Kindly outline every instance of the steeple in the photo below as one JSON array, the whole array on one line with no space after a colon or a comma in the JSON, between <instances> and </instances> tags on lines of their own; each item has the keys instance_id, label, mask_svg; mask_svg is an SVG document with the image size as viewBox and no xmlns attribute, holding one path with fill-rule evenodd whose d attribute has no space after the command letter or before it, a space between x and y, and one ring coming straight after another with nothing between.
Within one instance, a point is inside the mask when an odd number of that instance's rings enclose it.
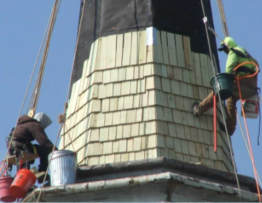
<instances>
[{"instance_id":1,"label":"steeple","mask_svg":"<svg viewBox=\"0 0 262 203\"><path fill-rule=\"evenodd\" d=\"M217 153L213 149L213 115L212 110L199 118L193 116L191 106L192 102L201 100L212 90L209 82L214 74L210 60L200 1L146 1L136 1L83 1L83 14L79 22L80 29L78 47L70 98L67 113L66 127L61 136L60 148L69 149L77 152L78 164L92 165L140 160L146 160L151 158L164 157L186 162L202 164L217 169L225 171L233 171L226 134L218 127ZM215 68L219 70L215 39L211 35L211 45ZM204 3L209 23L213 24L209 0ZM222 121L220 112L217 119Z\"/></svg>"},{"instance_id":2,"label":"steeple","mask_svg":"<svg viewBox=\"0 0 262 203\"><path fill-rule=\"evenodd\" d=\"M66 114L66 122L63 128L59 149L68 149L76 152L78 164L76 184L71 184L37 189L23 201L36 201L36 197L42 192L41 201L80 201L137 202L168 201L172 202L231 201L258 201L258 196L254 179L233 173L232 161L230 154L228 139L218 123L222 121L220 107L217 113L217 153L213 147L213 112L209 111L203 117L194 117L190 106L196 101L200 101L211 91L210 80L213 76L212 66L219 71L219 67L215 37L210 34L211 54L208 50L207 38L204 25L201 4L200 0L82 0L81 14L79 22L79 36L76 57L71 86L71 93ZM209 25L213 27L211 8L209 0L204 0L204 6ZM210 59L210 54L214 57L213 66Z\"/></svg>"}]
</instances>

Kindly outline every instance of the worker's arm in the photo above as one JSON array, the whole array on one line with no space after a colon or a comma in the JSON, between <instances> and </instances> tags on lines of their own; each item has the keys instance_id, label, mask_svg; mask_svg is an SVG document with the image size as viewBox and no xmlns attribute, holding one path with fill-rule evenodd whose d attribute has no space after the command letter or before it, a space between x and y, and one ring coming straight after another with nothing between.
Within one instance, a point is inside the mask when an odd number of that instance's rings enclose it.
<instances>
[{"instance_id":1,"label":"worker's arm","mask_svg":"<svg viewBox=\"0 0 262 203\"><path fill-rule=\"evenodd\" d=\"M39 123L35 123L35 125L33 127L32 132L31 132L36 141L38 142L40 146L53 147L53 143L49 140L45 132Z\"/></svg>"},{"instance_id":2,"label":"worker's arm","mask_svg":"<svg viewBox=\"0 0 262 203\"><path fill-rule=\"evenodd\" d=\"M228 54L228 56L226 64L226 73L233 73L234 68L238 65L238 56L232 51L231 50Z\"/></svg>"}]
</instances>

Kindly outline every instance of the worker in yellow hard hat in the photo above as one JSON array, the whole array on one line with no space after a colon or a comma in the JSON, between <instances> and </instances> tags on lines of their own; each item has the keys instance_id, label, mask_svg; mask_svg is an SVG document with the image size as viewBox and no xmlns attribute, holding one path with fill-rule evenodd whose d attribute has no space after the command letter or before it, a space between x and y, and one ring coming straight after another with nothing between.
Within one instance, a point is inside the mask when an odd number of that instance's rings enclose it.
<instances>
[{"instance_id":1,"label":"worker in yellow hard hat","mask_svg":"<svg viewBox=\"0 0 262 203\"><path fill-rule=\"evenodd\" d=\"M222 43L218 50L223 51L228 55L226 65L226 73L232 74L238 77L242 77L246 75L254 74L257 68L252 64L246 64L245 66L241 66L236 72L234 70L238 65L244 62L249 62L247 61L253 62L258 65L257 61L244 49L236 44L235 40L230 37L226 37ZM240 99L238 87L236 80L233 85L233 96L227 99L227 114L226 123L229 135L233 135L236 127L236 102ZM257 74L255 77L245 78L240 80L240 86L242 97L242 99L246 99L257 94ZM213 90L206 98L199 103L197 102L193 103L192 108L195 116L200 116L211 108L213 107L213 98L214 92L213 94Z\"/></svg>"}]
</instances>

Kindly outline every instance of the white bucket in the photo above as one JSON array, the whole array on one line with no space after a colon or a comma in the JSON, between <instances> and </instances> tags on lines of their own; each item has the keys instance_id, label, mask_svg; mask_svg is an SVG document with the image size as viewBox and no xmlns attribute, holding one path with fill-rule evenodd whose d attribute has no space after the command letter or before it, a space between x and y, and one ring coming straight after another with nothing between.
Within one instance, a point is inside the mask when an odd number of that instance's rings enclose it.
<instances>
[{"instance_id":1,"label":"white bucket","mask_svg":"<svg viewBox=\"0 0 262 203\"><path fill-rule=\"evenodd\" d=\"M71 151L67 150L59 150L53 152L53 157L51 153L48 155L49 162L52 157L52 159L50 163L50 169L49 167L50 172L51 186L59 186L67 184L71 184L75 183L76 175L77 162L75 153Z\"/></svg>"},{"instance_id":2,"label":"white bucket","mask_svg":"<svg viewBox=\"0 0 262 203\"><path fill-rule=\"evenodd\" d=\"M257 95L255 95L242 101L242 105L244 106L245 117L248 118L256 118L258 117L259 109L260 102L259 101L259 96ZM243 118L243 113L241 110L241 115Z\"/></svg>"}]
</instances>

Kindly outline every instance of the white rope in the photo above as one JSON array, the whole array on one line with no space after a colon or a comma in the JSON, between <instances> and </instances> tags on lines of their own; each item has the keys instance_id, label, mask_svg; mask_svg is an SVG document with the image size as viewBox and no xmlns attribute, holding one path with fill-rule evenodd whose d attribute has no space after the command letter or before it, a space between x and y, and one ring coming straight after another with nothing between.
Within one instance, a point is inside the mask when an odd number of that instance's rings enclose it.
<instances>
[{"instance_id":1,"label":"white rope","mask_svg":"<svg viewBox=\"0 0 262 203\"><path fill-rule=\"evenodd\" d=\"M84 14L85 4L86 1L83 1L81 16L79 25L78 30L76 44L74 53L74 57L72 66L72 70L69 84L67 93L66 102L68 102L69 97L70 93L71 85L73 77L74 66L75 66L76 57L78 49L78 44L80 36L80 31L82 26L83 18ZM64 132L65 134L63 136L66 134L68 134L70 140L72 145L73 150L75 151L75 149L73 144L74 136L71 140L70 134L66 125L65 123L65 125ZM80 102L80 99L76 98L77 101L75 106L74 108L74 112L76 112L76 110L79 106ZM78 98L81 89L84 89L81 87L81 83L80 82L79 87L77 92L77 96ZM76 124L77 119L76 115L75 118L73 126ZM64 114L66 114L66 107L64 110ZM91 51L93 50L90 50L90 54L91 56ZM82 70L82 74L86 74L83 72ZM65 146L65 144L63 147L64 150ZM84 84L83 82L82 87ZM63 139L64 140L65 138L65 136ZM66 133L65 132L67 131L67 133ZM64 143L64 141L62 142Z\"/></svg>"},{"instance_id":2,"label":"white rope","mask_svg":"<svg viewBox=\"0 0 262 203\"><path fill-rule=\"evenodd\" d=\"M238 123L239 124L241 133L244 140L245 144L246 147L251 160L252 160L252 158L248 144L246 139L245 134L243 130L243 129L239 116L237 112L236 112ZM255 168L256 174L257 175L260 185L262 185L262 183L259 175L256 169Z\"/></svg>"},{"instance_id":3,"label":"white rope","mask_svg":"<svg viewBox=\"0 0 262 203\"><path fill-rule=\"evenodd\" d=\"M230 153L232 161L232 163L236 180L238 188L239 196L240 196L240 200L242 199L241 190L238 177L237 174L236 166L234 161L233 152L231 145L230 139L228 133L228 131L225 119L224 111L222 109L222 112L223 122L225 127L227 138L228 144L229 150L230 148ZM207 25L205 22L205 27L207 38L209 50L209 52L212 64L212 67L214 75L216 75L216 70L214 66L214 63L212 53L210 42L210 40ZM218 91L218 93L220 108L223 109L220 93ZM201 4L204 17L206 17L203 1L204 0L201 0ZM216 80L217 80L216 76L215 79Z\"/></svg>"},{"instance_id":4,"label":"white rope","mask_svg":"<svg viewBox=\"0 0 262 203\"><path fill-rule=\"evenodd\" d=\"M35 70L38 63L39 57L40 57L40 53L42 52L44 42L46 38L47 32L49 28L50 24L51 15L50 13L50 18L46 27L43 38L42 39L42 40L37 56L34 66L33 76L35 71ZM28 112L31 105L33 101L33 95L35 91L35 87L34 89L31 97L31 99L27 108L27 111L25 112ZM52 10L51 13L53 12ZM30 84L29 87L31 84L30 82Z\"/></svg>"},{"instance_id":5,"label":"white rope","mask_svg":"<svg viewBox=\"0 0 262 203\"><path fill-rule=\"evenodd\" d=\"M55 1L54 7L53 7L49 22L48 32L47 33L45 45L39 71L38 76L34 89L33 96L32 94L33 99L31 105L32 105L31 108L34 112L36 110L40 94L41 86L45 68L45 66L47 59L49 51L50 44L53 30L56 22L57 14L59 10L60 4L61 3L60 0L56 0L58 1Z\"/></svg>"}]
</instances>

